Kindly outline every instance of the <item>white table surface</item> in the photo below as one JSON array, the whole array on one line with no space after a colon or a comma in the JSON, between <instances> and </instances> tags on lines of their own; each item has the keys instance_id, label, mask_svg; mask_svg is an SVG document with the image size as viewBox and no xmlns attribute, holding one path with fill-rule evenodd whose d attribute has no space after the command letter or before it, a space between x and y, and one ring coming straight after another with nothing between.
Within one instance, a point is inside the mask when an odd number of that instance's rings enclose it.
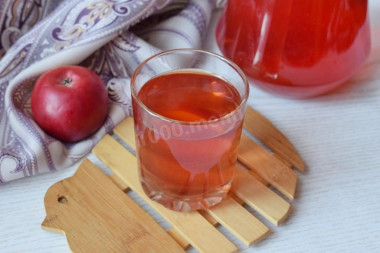
<instances>
[{"instance_id":1,"label":"white table surface","mask_svg":"<svg viewBox=\"0 0 380 253\"><path fill-rule=\"evenodd\" d=\"M272 233L264 240L258 244L247 248L239 244L243 252L380 252L380 0L369 0L370 6L372 38L372 52L367 62L360 71L347 85L331 94L311 99L295 100L281 98L252 87L249 104L269 118L293 143L307 164L307 171L299 175L296 198L292 203L292 211L287 221L278 227L270 226ZM43 199L48 187L60 180L70 176L76 171L78 164L68 169L11 182L0 186L0 253L19 252L70 252L64 235L48 232L41 229L41 223L45 216ZM215 49L212 33L209 33L208 48Z\"/></svg>"}]
</instances>

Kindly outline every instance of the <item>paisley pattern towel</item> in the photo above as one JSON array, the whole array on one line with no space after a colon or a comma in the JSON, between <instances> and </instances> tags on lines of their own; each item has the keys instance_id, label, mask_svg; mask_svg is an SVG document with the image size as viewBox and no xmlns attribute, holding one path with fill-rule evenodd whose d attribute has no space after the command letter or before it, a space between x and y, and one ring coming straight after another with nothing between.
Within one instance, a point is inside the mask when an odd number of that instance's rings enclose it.
<instances>
[{"instance_id":1,"label":"paisley pattern towel","mask_svg":"<svg viewBox=\"0 0 380 253\"><path fill-rule=\"evenodd\" d=\"M222 6L224 1L211 0L55 0L2 0L0 4L0 119L0 184L12 180L69 167L89 153L93 146L120 121L131 114L131 103L129 85L129 77L138 64L148 57L162 50L174 48L201 48L206 34L210 17L213 9ZM63 143L45 134L33 120L30 108L30 96L34 82L40 74L56 66L73 64L82 65L91 68L102 77L108 89L110 106L109 114L102 128L89 138L73 144Z\"/></svg>"}]
</instances>

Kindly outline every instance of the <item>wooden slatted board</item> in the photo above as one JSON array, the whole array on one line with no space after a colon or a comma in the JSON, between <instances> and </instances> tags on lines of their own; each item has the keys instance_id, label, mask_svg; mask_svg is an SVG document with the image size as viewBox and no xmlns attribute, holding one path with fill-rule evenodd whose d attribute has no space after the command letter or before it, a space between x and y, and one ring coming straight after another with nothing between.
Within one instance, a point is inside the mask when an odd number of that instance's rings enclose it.
<instances>
[{"instance_id":1,"label":"wooden slatted board","mask_svg":"<svg viewBox=\"0 0 380 253\"><path fill-rule=\"evenodd\" d=\"M271 122L258 112L248 107L243 128L274 152L269 152L246 134L242 135L238 156L238 163L230 195L218 205L208 210L188 212L177 212L170 210L151 200L145 195L139 181L136 157L126 148L125 143L134 150L135 144L133 118L127 118L114 129L114 136L106 135L95 147L92 153L114 173L108 176L87 159L82 162L74 176L59 182L49 188L45 198L46 217L42 224L43 228L51 231L65 233L73 252L93 252L105 249L109 252L120 252L122 248L129 252L154 252L158 250L164 252L178 252L191 246L201 252L233 252L239 249L215 227L221 224L247 246L264 238L271 230L243 206L247 205L271 223L277 226L287 218L290 208L289 202L294 198L298 174L292 168L304 171L304 163L290 142ZM134 191L172 226L167 232L161 227L124 192L129 190ZM276 188L282 195L275 193L269 186Z\"/></svg>"}]
</instances>

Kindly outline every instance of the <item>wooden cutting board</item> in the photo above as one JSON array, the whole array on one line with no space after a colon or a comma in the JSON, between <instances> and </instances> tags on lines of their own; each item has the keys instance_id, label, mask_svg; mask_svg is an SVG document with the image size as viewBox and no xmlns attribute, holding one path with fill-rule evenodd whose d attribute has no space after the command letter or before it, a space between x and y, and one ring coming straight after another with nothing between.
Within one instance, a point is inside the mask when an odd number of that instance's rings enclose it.
<instances>
[{"instance_id":1,"label":"wooden cutting board","mask_svg":"<svg viewBox=\"0 0 380 253\"><path fill-rule=\"evenodd\" d=\"M95 147L92 153L114 173L108 176L87 159L82 162L74 176L59 182L50 187L45 196L44 201L47 215L42 224L43 228L50 231L64 233L73 252L180 252L191 246L201 252L233 252L239 249L215 227L222 226L248 246L266 237L270 230L261 219L265 219L277 226L287 218L290 208L290 202L294 198L297 181L297 174L292 168L304 171L304 163L290 142L270 121L252 108L248 108L244 124L246 132L242 137L238 155L238 162L231 192L227 198L218 205L208 210L182 213L170 210L151 200L146 196L139 182L136 157L129 151L135 149L133 119L127 118L115 127L113 135L106 135ZM131 190L135 192L172 226L167 232L161 227L124 192ZM247 205L263 217L258 218L246 209ZM263 143L259 144L248 135L252 135ZM282 194L277 194L269 187L271 185ZM274 153L267 152L268 148Z\"/></svg>"},{"instance_id":2,"label":"wooden cutting board","mask_svg":"<svg viewBox=\"0 0 380 253\"><path fill-rule=\"evenodd\" d=\"M74 176L55 184L49 188L44 200L47 215L42 224L43 228L55 231L61 231L65 233L72 252L147 252L150 248L153 253L155 248L160 248L166 252L179 252L183 250L161 227L130 198L125 194L100 170L93 164L89 160L85 159L80 166Z\"/></svg>"}]
</instances>

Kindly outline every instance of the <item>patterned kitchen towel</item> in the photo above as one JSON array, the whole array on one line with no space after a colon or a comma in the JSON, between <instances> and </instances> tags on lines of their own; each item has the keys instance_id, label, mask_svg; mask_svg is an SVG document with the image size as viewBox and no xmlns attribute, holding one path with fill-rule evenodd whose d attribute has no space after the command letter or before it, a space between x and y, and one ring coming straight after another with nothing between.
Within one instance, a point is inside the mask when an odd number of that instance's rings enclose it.
<instances>
[{"instance_id":1,"label":"patterned kitchen towel","mask_svg":"<svg viewBox=\"0 0 380 253\"><path fill-rule=\"evenodd\" d=\"M8 181L69 167L89 153L94 145L120 121L131 114L131 102L129 86L129 77L138 64L148 57L163 50L175 48L201 48L207 31L209 21L214 8L223 6L224 1L215 0L66 0L2 0L0 4L0 30L1 34L0 51L0 184ZM44 133L33 120L30 108L30 97L34 82L39 75L56 66L78 64L91 68L102 77L109 93L110 110L104 125L92 137L76 143L63 143Z\"/></svg>"}]
</instances>

